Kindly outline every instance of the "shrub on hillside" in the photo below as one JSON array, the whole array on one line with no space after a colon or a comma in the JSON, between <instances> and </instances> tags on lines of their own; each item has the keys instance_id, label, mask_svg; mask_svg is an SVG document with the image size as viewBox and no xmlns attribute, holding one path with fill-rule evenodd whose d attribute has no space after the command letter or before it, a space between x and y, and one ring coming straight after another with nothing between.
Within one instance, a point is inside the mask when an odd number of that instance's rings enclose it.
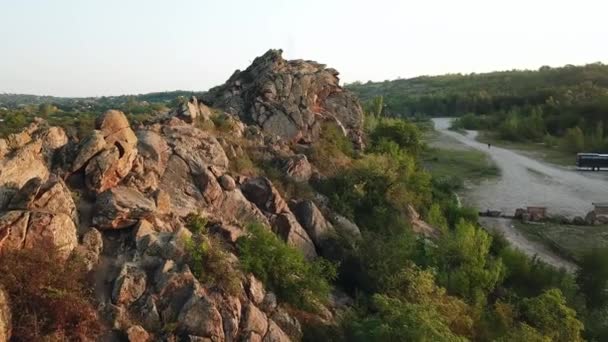
<instances>
[{"instance_id":1,"label":"shrub on hillside","mask_svg":"<svg viewBox=\"0 0 608 342\"><path fill-rule=\"evenodd\" d=\"M336 124L327 122L322 125L319 138L312 146L312 150L309 156L310 161L322 172L326 174L333 174L343 167L348 164L354 153L352 142L345 136L340 128Z\"/></svg>"},{"instance_id":2,"label":"shrub on hillside","mask_svg":"<svg viewBox=\"0 0 608 342\"><path fill-rule=\"evenodd\" d=\"M241 273L231 261L230 256L223 245L221 240L210 236L202 235L196 235L191 239L186 241L187 262L192 272L200 282L208 286L215 286L229 294L233 295L237 295L240 289Z\"/></svg>"},{"instance_id":3,"label":"shrub on hillside","mask_svg":"<svg viewBox=\"0 0 608 342\"><path fill-rule=\"evenodd\" d=\"M92 297L86 279L86 271L81 261L73 258L63 262L55 252L36 249L31 250L11 251L2 254L0 258L0 286L4 287L8 293L13 315L13 339L17 341L31 341L96 340L102 332L102 325L92 302Z\"/></svg>"},{"instance_id":4,"label":"shrub on hillside","mask_svg":"<svg viewBox=\"0 0 608 342\"><path fill-rule=\"evenodd\" d=\"M317 303L326 301L331 289L330 281L336 277L336 266L321 258L309 262L305 259L302 253L286 244L270 231L260 224L250 224L248 228L248 234L238 239L237 244L242 268L246 271L252 273L283 300L299 308L313 311Z\"/></svg>"},{"instance_id":5,"label":"shrub on hillside","mask_svg":"<svg viewBox=\"0 0 608 342\"><path fill-rule=\"evenodd\" d=\"M391 119L385 119L380 121L370 136L372 143L372 147L380 143L381 141L386 140L394 142L402 149L414 156L417 156L423 147L421 132L415 124L403 120Z\"/></svg>"}]
</instances>

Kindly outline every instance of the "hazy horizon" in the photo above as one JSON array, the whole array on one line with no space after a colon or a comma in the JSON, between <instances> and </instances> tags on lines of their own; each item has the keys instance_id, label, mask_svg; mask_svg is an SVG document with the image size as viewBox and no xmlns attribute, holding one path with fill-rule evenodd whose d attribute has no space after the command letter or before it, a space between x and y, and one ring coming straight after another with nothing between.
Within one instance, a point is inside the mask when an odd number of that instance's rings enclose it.
<instances>
[{"instance_id":1,"label":"hazy horizon","mask_svg":"<svg viewBox=\"0 0 608 342\"><path fill-rule=\"evenodd\" d=\"M343 83L375 81L450 73L477 73L518 69L537 69L545 64L554 67L570 64L577 65L608 61L608 46L601 43L608 32L602 17L608 6L600 1L578 1L576 7L565 1L512 1L507 4L490 4L486 1L401 1L379 0L372 3L364 1L234 1L217 2L185 0L168 3L161 1L117 1L24 0L18 3L1 2L0 36L3 42L0 46L0 93L13 93L70 97L92 97L180 90L204 91L225 81L237 69L245 69L254 58L271 48L283 48L285 58L316 60L338 70Z\"/></svg>"}]
</instances>

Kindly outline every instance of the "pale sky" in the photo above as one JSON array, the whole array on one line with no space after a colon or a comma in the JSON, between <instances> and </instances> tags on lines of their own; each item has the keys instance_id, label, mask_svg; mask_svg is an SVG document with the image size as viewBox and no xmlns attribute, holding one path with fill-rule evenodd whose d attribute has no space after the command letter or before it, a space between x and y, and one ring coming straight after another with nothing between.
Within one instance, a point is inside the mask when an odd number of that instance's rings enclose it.
<instances>
[{"instance_id":1,"label":"pale sky","mask_svg":"<svg viewBox=\"0 0 608 342\"><path fill-rule=\"evenodd\" d=\"M370 1L348 0L12 0L0 0L0 92L64 96L92 96L130 94L169 90L204 90L224 82L236 69L244 69L257 56L272 48L282 48L286 58L317 60L340 71L343 82L391 79L459 72L464 73L511 69L536 68L545 65L585 64L600 61L608 64L608 0L563 1L559 0L422 0L418 1L376 0Z\"/></svg>"}]
</instances>

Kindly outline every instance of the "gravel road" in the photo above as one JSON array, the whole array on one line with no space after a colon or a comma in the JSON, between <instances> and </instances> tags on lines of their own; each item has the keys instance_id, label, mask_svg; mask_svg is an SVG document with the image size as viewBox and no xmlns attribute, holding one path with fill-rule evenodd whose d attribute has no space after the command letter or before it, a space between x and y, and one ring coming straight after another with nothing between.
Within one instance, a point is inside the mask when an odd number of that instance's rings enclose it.
<instances>
[{"instance_id":1,"label":"gravel road","mask_svg":"<svg viewBox=\"0 0 608 342\"><path fill-rule=\"evenodd\" d=\"M583 216L592 209L592 202L608 202L608 182L595 173L558 167L532 159L517 152L493 146L490 148L486 145L475 140L477 132L468 130L466 135L448 130L451 118L434 118L436 130L460 143L488 154L501 171L499 179L484 181L469 190L466 197L467 202L480 210L495 209L509 215L513 214L516 208L528 206L545 206L550 215ZM488 229L501 232L512 245L530 256L537 256L542 260L557 267L562 267L571 272L576 269L576 265L560 257L541 244L529 240L513 227L510 219L482 218L481 223Z\"/></svg>"},{"instance_id":2,"label":"gravel road","mask_svg":"<svg viewBox=\"0 0 608 342\"><path fill-rule=\"evenodd\" d=\"M494 162L501 169L501 178L482 182L480 186L474 188L468 198L469 202L481 210L492 209L500 210L506 214L513 214L516 208L528 206L546 206L549 214L570 216L583 216L592 209L592 202L608 202L608 182L599 178L590 172L571 170L550 165L533 159L513 151L493 146L489 149L487 145L474 140L477 132L468 130L467 135L448 130L450 118L435 118L434 120L436 130L456 140L461 143L490 155Z\"/></svg>"}]
</instances>

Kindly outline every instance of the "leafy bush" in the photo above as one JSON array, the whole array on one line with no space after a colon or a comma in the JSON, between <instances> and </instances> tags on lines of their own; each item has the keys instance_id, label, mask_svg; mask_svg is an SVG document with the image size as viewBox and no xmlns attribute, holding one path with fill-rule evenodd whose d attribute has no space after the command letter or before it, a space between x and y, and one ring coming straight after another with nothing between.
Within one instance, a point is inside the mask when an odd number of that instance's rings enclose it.
<instances>
[{"instance_id":1,"label":"leafy bush","mask_svg":"<svg viewBox=\"0 0 608 342\"><path fill-rule=\"evenodd\" d=\"M330 281L336 277L336 266L321 258L308 262L300 252L288 246L270 231L260 224L250 224L248 228L248 234L238 239L237 243L241 264L244 270L252 273L279 296L279 298L301 309L314 310L316 302L325 302L331 289Z\"/></svg>"},{"instance_id":2,"label":"leafy bush","mask_svg":"<svg viewBox=\"0 0 608 342\"><path fill-rule=\"evenodd\" d=\"M363 342L374 341L382 342L387 341L465 341L466 339L453 333L437 311L432 306L412 303L384 295L373 295L372 303L376 313L362 315L352 314L343 320L345 327L347 341L359 341Z\"/></svg>"},{"instance_id":3,"label":"leafy bush","mask_svg":"<svg viewBox=\"0 0 608 342\"><path fill-rule=\"evenodd\" d=\"M195 276L204 284L208 286L214 286L232 295L237 295L240 289L241 272L231 263L229 254L225 249L219 239L203 235L199 235L186 242L187 262Z\"/></svg>"},{"instance_id":4,"label":"leafy bush","mask_svg":"<svg viewBox=\"0 0 608 342\"><path fill-rule=\"evenodd\" d=\"M350 160L354 154L352 142L345 136L340 128L336 124L327 122L322 125L320 135L316 142L313 143L311 152L309 156L310 161L316 165L319 170L326 174L335 174L341 168L349 164Z\"/></svg>"},{"instance_id":5,"label":"leafy bush","mask_svg":"<svg viewBox=\"0 0 608 342\"><path fill-rule=\"evenodd\" d=\"M0 286L4 287L8 294L13 314L13 339L17 341L70 340L96 340L103 330L102 325L92 301L92 297L86 279L86 270L81 261L73 258L63 262L54 251L32 250L10 251L4 252L0 258Z\"/></svg>"},{"instance_id":6,"label":"leafy bush","mask_svg":"<svg viewBox=\"0 0 608 342\"><path fill-rule=\"evenodd\" d=\"M186 226L192 233L196 234L201 233L205 233L207 232L206 227L208 222L206 218L198 214L192 213L186 217Z\"/></svg>"},{"instance_id":7,"label":"leafy bush","mask_svg":"<svg viewBox=\"0 0 608 342\"><path fill-rule=\"evenodd\" d=\"M489 255L492 238L488 233L468 222L461 220L450 234L445 234L438 243L437 256L438 277L441 284L444 284L450 293L459 295L475 305L483 304L488 294L493 291L496 286L502 279L504 275L504 267L501 261L493 258Z\"/></svg>"},{"instance_id":8,"label":"leafy bush","mask_svg":"<svg viewBox=\"0 0 608 342\"><path fill-rule=\"evenodd\" d=\"M576 311L566 305L566 301L561 292L557 289L551 289L536 297L524 300L522 306L522 311L524 318L531 326L535 327L543 334L547 336L553 341L561 341L567 342L583 341L581 334L584 325L576 318Z\"/></svg>"},{"instance_id":9,"label":"leafy bush","mask_svg":"<svg viewBox=\"0 0 608 342\"><path fill-rule=\"evenodd\" d=\"M413 124L403 120L389 119L385 119L380 121L370 136L372 143L372 148L384 141L391 141L397 144L402 149L406 151L413 156L417 156L422 149L423 145L420 130Z\"/></svg>"}]
</instances>

